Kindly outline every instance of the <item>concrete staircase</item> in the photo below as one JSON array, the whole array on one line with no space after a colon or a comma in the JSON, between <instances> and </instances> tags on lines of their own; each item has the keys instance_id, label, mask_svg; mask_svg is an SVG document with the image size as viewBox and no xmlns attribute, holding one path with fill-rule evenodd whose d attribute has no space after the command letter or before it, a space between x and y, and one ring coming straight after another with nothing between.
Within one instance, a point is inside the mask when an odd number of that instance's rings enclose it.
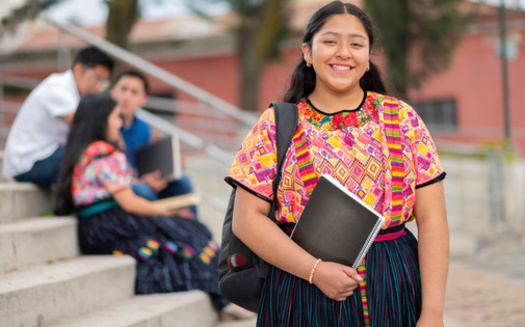
<instances>
[{"instance_id":1,"label":"concrete staircase","mask_svg":"<svg viewBox=\"0 0 525 327\"><path fill-rule=\"evenodd\" d=\"M150 327L173 326L255 327L255 319L247 321L220 323L207 295L200 291L142 296L132 295L135 276L135 263L131 257L97 256L80 256L76 233L77 221L75 217L43 217L43 213L51 209L51 194L40 189L31 184L17 183L10 180L0 180L0 327L58 326L111 327L144 326ZM231 189L223 180L229 168L199 155L186 158L186 170L198 190L205 190L208 197L226 203ZM453 257L469 257L479 249L477 236L465 231L459 224L464 214L455 199L466 184L456 185L456 178L447 178L446 184L447 206L451 231L451 253ZM220 205L211 206L207 201L199 206L200 217L219 242L224 212ZM455 169L448 162L450 177L454 177ZM417 234L416 224L412 223L408 226ZM0 171L2 162L2 155L0 151Z\"/></svg>"},{"instance_id":2,"label":"concrete staircase","mask_svg":"<svg viewBox=\"0 0 525 327\"><path fill-rule=\"evenodd\" d=\"M76 229L77 223L75 217L50 217L41 215L51 209L51 195L33 185L3 180L0 184L0 327L62 326L109 327L148 326L237 326L218 323L218 316L207 294L199 291L141 296L134 295L135 261L129 256L91 256L81 255L78 248Z\"/></svg>"}]
</instances>

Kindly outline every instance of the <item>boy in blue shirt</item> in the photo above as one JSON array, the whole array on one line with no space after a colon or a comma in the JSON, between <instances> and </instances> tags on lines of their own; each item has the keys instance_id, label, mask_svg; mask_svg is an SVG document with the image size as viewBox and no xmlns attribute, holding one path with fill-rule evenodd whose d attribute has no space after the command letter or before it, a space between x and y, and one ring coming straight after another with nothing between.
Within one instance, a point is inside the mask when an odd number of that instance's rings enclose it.
<instances>
[{"instance_id":1,"label":"boy in blue shirt","mask_svg":"<svg viewBox=\"0 0 525 327\"><path fill-rule=\"evenodd\" d=\"M135 116L137 110L145 105L147 101L149 92L149 85L144 75L137 71L133 70L128 70L120 73L115 79L114 84L111 90L111 95L118 103L123 121L123 125L121 131L125 145L125 150L127 158L134 170L136 167L136 150L142 146L152 141L150 129L147 123ZM140 181L132 186L133 191L138 195L152 201L159 199L193 192L193 188L189 176L183 175L180 179L169 182L163 179L159 171L146 174L140 178ZM191 208L196 217L196 206L191 207Z\"/></svg>"}]
</instances>

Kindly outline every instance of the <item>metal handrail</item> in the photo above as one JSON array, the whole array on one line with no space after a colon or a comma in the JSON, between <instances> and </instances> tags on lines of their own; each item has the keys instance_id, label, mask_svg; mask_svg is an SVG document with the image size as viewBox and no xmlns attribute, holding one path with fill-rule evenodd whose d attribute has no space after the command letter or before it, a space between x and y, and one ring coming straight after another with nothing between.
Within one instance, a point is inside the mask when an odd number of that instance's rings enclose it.
<instances>
[{"instance_id":1,"label":"metal handrail","mask_svg":"<svg viewBox=\"0 0 525 327\"><path fill-rule=\"evenodd\" d=\"M200 108L203 104L186 101L156 96L148 95L148 100L145 107L169 114L178 113L195 113L196 108ZM27 89L32 89L39 85L43 80L39 79L17 76L0 74L0 85L7 85ZM200 112L198 115L216 118L217 116L213 113ZM178 104L184 104L183 106L179 106Z\"/></svg>"},{"instance_id":2,"label":"metal handrail","mask_svg":"<svg viewBox=\"0 0 525 327\"><path fill-rule=\"evenodd\" d=\"M215 145L207 142L201 138L145 110L139 109L137 112L137 116L145 121L156 129L169 135L174 134L178 135L182 141L192 147L203 151L221 162L225 164L230 165L232 161L231 155ZM24 78L13 76L0 76L0 84L10 85L30 89L36 87L41 81L37 79L29 78ZM168 113L174 113L179 111L174 107L175 100L149 96L147 106L150 108L167 112ZM10 105L4 99L3 105Z\"/></svg>"},{"instance_id":3,"label":"metal handrail","mask_svg":"<svg viewBox=\"0 0 525 327\"><path fill-rule=\"evenodd\" d=\"M220 98L194 85L151 63L105 40L80 29L68 23L61 22L44 12L42 15L49 22L63 30L99 48L109 54L150 75L177 89L222 112L250 126L254 125L257 120L257 116L241 110Z\"/></svg>"},{"instance_id":4,"label":"metal handrail","mask_svg":"<svg viewBox=\"0 0 525 327\"><path fill-rule=\"evenodd\" d=\"M78 28L70 24L61 22L53 18L44 11L41 16L50 23L58 27L63 31L73 35L130 65L141 71L194 98L201 104L207 105L235 119L248 126L254 125L257 121L257 117L251 113L245 112L218 97L213 95L202 89L185 81L165 70L119 47L107 41ZM178 135L182 142L205 153L223 163L230 165L232 161L232 154L228 153L224 150L173 124L144 110L138 110L137 115L144 120L154 128L170 135ZM223 201L205 196L205 199L209 202L211 206L221 210L225 210L225 204ZM24 87L28 81L16 80L11 80L10 82Z\"/></svg>"},{"instance_id":5,"label":"metal handrail","mask_svg":"<svg viewBox=\"0 0 525 327\"><path fill-rule=\"evenodd\" d=\"M185 81L165 70L105 40L80 29L70 24L58 21L45 12L42 15L44 19L62 30L75 36L132 66L162 81L168 85L176 89L193 97L199 101L232 117L249 126L255 125L257 118L255 115L245 112L225 101L192 84ZM143 111L139 111L139 116L152 126L157 129L161 130L168 134L176 134L180 136L181 141L195 148L203 151L207 154L220 161L230 165L232 159L230 154L211 143L207 143L199 137L172 124L160 118Z\"/></svg>"},{"instance_id":6,"label":"metal handrail","mask_svg":"<svg viewBox=\"0 0 525 327\"><path fill-rule=\"evenodd\" d=\"M147 122L160 131L169 134L176 134L187 144L194 148L199 149L218 160L228 165L232 164L232 158L231 154L212 144L206 142L201 138L169 122L162 118L158 117L151 113L150 113L143 109L139 109L136 114L141 119Z\"/></svg>"},{"instance_id":7,"label":"metal handrail","mask_svg":"<svg viewBox=\"0 0 525 327\"><path fill-rule=\"evenodd\" d=\"M31 89L37 86L41 81L42 80L37 79L17 76L5 75L1 74L3 75L0 75L0 85L3 84L18 87L27 89Z\"/></svg>"}]
</instances>

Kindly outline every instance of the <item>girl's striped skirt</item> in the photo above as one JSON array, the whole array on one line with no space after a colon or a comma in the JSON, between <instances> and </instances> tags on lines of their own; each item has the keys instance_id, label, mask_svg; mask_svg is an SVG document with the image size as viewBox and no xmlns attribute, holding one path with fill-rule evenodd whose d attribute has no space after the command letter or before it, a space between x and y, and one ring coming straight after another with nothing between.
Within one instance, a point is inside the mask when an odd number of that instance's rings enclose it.
<instances>
[{"instance_id":1,"label":"girl's striped skirt","mask_svg":"<svg viewBox=\"0 0 525 327\"><path fill-rule=\"evenodd\" d=\"M346 301L340 302L329 299L314 285L310 285L307 281L273 267L267 279L261 298L257 326L302 326L339 326L406 327L415 326L421 311L421 289L418 262L417 241L411 232L404 228L404 224L380 232L358 270L363 280L360 285Z\"/></svg>"}]
</instances>

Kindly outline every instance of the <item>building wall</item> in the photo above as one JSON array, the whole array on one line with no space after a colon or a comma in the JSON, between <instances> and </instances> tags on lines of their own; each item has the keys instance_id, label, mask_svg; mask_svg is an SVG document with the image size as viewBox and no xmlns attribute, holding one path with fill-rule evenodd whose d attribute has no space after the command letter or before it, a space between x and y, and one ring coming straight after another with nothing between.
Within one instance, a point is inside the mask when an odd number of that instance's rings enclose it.
<instances>
[{"instance_id":1,"label":"building wall","mask_svg":"<svg viewBox=\"0 0 525 327\"><path fill-rule=\"evenodd\" d=\"M436 138L451 139L460 137L464 141L479 142L484 143L501 141L504 134L504 120L502 74L501 62L498 56L498 37L495 30L486 34L469 34L462 38L454 54L450 68L426 81L421 89L410 92L411 100L416 101L437 100L450 98L456 100L459 130L455 133L434 133ZM525 65L524 30L518 31L511 31L508 35L509 40L515 48L516 52L508 59L508 77L510 122L513 140L524 150L525 146Z\"/></svg>"},{"instance_id":2,"label":"building wall","mask_svg":"<svg viewBox=\"0 0 525 327\"><path fill-rule=\"evenodd\" d=\"M409 97L411 104L428 101L438 101L451 99L455 101L457 117L457 130L447 132L431 131L438 142L469 142L479 145L502 142L504 133L501 63L497 55L498 35L497 17L492 14L490 19L483 19L462 37L453 55L451 65L447 70L433 76L425 82L419 90L410 90ZM177 54L177 45L167 45L159 50L148 50L146 45L136 49L136 53L185 80L239 107L240 84L237 61L231 44L214 52L215 47L186 49L184 55ZM516 19L509 20L508 39L514 47L508 62L509 102L513 141L520 147L522 153L525 153L525 79L525 13L520 13ZM300 43L295 38L282 54L280 58L268 65L261 80L258 111L264 111L272 101L281 101L293 70L301 56ZM45 61L32 60L26 64L3 65L2 73L39 78L43 78L53 72L60 70L58 61L47 56ZM176 99L190 100L188 96L173 90L161 82L151 78L152 94L173 94ZM387 57L373 57L374 62L384 69ZM215 43L228 43L214 39Z\"/></svg>"},{"instance_id":3,"label":"building wall","mask_svg":"<svg viewBox=\"0 0 525 327\"><path fill-rule=\"evenodd\" d=\"M469 34L461 39L454 54L450 68L433 76L425 82L419 90L411 90L408 95L412 103L451 99L455 99L458 129L453 132L433 131L434 137L439 141L467 142L480 145L491 143L500 143L504 137L503 98L501 65L493 35ZM157 64L186 80L238 106L239 100L240 84L236 58L231 55L224 55L220 57L176 60L165 60ZM520 148L525 154L525 52L523 47L518 47L516 55L508 60L509 107L513 140ZM287 50L278 60L269 64L264 73L260 88L259 111L265 110L271 101L281 101L292 72L301 56L301 51L297 50ZM373 58L384 71L385 57ZM525 38L525 30L509 36ZM154 83L154 90L165 88L159 83Z\"/></svg>"},{"instance_id":4,"label":"building wall","mask_svg":"<svg viewBox=\"0 0 525 327\"><path fill-rule=\"evenodd\" d=\"M189 58L178 60L168 60L154 61L154 63L187 81L239 107L240 91L240 83L237 58L231 54L225 54L215 57L202 57L193 59ZM260 96L258 110L263 111L273 101L281 101L293 69L300 58L301 51L285 51L279 59L269 64L264 71L260 84ZM169 92L169 87L158 81L151 79L152 85L153 93L164 93ZM176 93L175 96L181 99L190 99L182 93Z\"/></svg>"}]
</instances>

